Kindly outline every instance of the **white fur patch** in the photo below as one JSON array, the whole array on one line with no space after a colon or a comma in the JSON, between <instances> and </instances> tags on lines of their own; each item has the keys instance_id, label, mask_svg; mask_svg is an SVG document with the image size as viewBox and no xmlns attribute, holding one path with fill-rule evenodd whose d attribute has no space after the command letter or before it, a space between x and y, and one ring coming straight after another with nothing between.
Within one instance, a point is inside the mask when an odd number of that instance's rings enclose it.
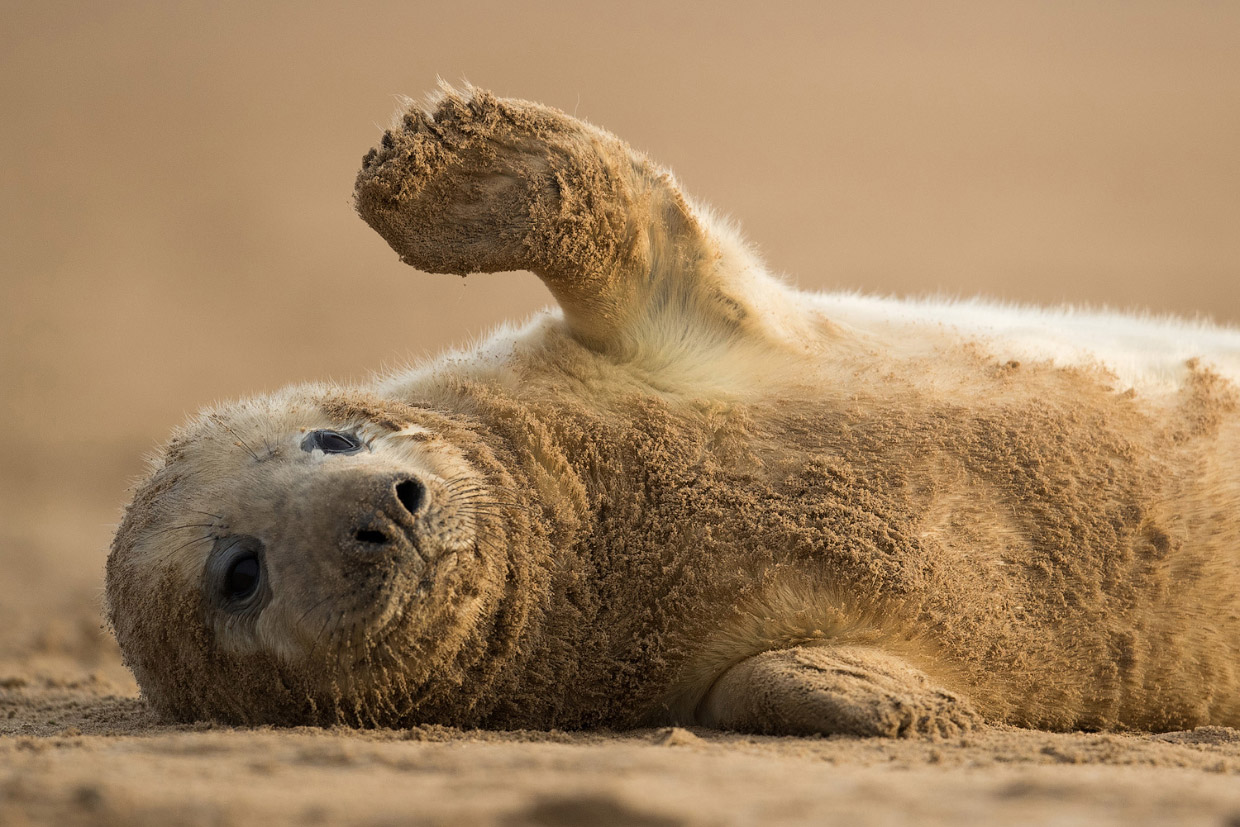
<instances>
[{"instance_id":1,"label":"white fur patch","mask_svg":"<svg viewBox=\"0 0 1240 827\"><path fill-rule=\"evenodd\" d=\"M1049 361L1060 366L1102 366L1114 374L1122 385L1150 394L1174 392L1186 377L1188 360L1195 359L1234 381L1240 381L1240 330L1172 317L1143 316L1070 307L1044 308L999 303L979 299L959 300L938 298L913 300L876 297L855 293L838 293L806 296L830 320L863 331L915 337L949 331L989 347L998 360Z\"/></svg>"}]
</instances>

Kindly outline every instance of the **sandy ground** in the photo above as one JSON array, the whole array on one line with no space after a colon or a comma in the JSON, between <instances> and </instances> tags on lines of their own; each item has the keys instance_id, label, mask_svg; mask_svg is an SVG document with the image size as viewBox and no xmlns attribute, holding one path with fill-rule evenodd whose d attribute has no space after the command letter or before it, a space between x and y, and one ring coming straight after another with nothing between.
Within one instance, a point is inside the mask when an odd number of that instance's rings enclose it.
<instances>
[{"instance_id":1,"label":"sandy ground","mask_svg":"<svg viewBox=\"0 0 1240 827\"><path fill-rule=\"evenodd\" d=\"M997 729L950 740L824 739L750 737L704 730L666 729L619 733L471 732L432 726L405 731L231 729L207 724L167 727L151 717L107 640L82 629L0 660L0 824L334 824L661 825L978 823L1240 825L1240 730L1216 727L1164 734L1057 734Z\"/></svg>"},{"instance_id":2,"label":"sandy ground","mask_svg":"<svg viewBox=\"0 0 1240 827\"><path fill-rule=\"evenodd\" d=\"M701 732L527 733L280 731L165 726L149 717L99 618L103 559L130 481L172 426L199 406L305 379L352 379L470 337L545 304L548 295L530 274L436 279L411 272L350 212L352 176L402 93L420 95L439 75L554 104L608 127L672 167L690 191L738 219L775 267L806 287L985 294L1012 301L1102 303L1240 322L1240 49L1240 5L1224 3L852 2L670 4L422 3L5 2L0 38L0 590L0 824L496 823L500 824L995 823L1240 825L1240 732L1068 736L995 730L952 742L765 739Z\"/></svg>"}]
</instances>

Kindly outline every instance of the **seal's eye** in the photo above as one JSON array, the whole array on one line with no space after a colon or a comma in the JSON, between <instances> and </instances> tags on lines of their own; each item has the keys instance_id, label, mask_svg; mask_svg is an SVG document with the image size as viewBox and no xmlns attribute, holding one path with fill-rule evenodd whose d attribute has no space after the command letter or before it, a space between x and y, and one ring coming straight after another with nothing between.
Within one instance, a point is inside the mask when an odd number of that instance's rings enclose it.
<instances>
[{"instance_id":1,"label":"seal's eye","mask_svg":"<svg viewBox=\"0 0 1240 827\"><path fill-rule=\"evenodd\" d=\"M246 535L232 535L218 538L207 562L206 573L207 588L215 605L228 612L249 614L260 611L270 596L270 590L264 586L265 577L263 561L264 545L258 538Z\"/></svg>"},{"instance_id":2,"label":"seal's eye","mask_svg":"<svg viewBox=\"0 0 1240 827\"><path fill-rule=\"evenodd\" d=\"M243 601L252 596L258 587L261 569L257 556L252 553L246 553L233 560L226 573L224 583L224 591L229 600L236 601Z\"/></svg>"},{"instance_id":3,"label":"seal's eye","mask_svg":"<svg viewBox=\"0 0 1240 827\"><path fill-rule=\"evenodd\" d=\"M301 444L302 450L309 452L317 449L329 454L352 454L361 450L362 444L359 438L354 435L330 430L316 430L307 434Z\"/></svg>"}]
</instances>

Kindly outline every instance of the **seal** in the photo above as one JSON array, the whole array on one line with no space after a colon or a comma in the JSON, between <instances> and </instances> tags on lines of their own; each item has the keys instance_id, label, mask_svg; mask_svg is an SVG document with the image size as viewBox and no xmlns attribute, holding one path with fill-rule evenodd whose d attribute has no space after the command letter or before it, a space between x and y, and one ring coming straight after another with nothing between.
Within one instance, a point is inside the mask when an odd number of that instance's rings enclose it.
<instances>
[{"instance_id":1,"label":"seal","mask_svg":"<svg viewBox=\"0 0 1240 827\"><path fill-rule=\"evenodd\" d=\"M357 212L414 268L445 273L533 270L560 305L481 344L360 386L305 385L206 411L176 433L137 490L114 539L106 574L111 627L147 701L166 718L240 723L565 728L692 724L764 733L953 734L986 722L1050 729L1176 729L1240 721L1240 331L1206 324L987 304L802 294L773 277L729 225L688 199L671 175L606 131L544 106L446 86L424 104L410 106L365 157L356 185Z\"/></svg>"}]
</instances>

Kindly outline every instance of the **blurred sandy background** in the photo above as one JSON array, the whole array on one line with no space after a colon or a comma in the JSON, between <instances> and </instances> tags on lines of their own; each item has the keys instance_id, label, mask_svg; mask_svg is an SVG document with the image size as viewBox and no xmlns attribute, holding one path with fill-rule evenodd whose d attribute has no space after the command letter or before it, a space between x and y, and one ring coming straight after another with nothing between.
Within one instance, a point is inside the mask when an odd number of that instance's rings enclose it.
<instances>
[{"instance_id":1,"label":"blurred sandy background","mask_svg":"<svg viewBox=\"0 0 1240 827\"><path fill-rule=\"evenodd\" d=\"M99 625L87 607L97 600L108 539L142 460L187 414L205 404L308 379L353 379L478 335L497 321L535 311L549 296L531 275L426 276L408 269L351 211L351 187L361 156L378 138L402 94L420 96L442 76L554 105L603 125L675 170L688 191L739 220L773 267L809 288L986 294L1013 301L1101 303L1240 322L1240 4L1228 2L763 2L577 4L537 2L379 3L130 3L0 2L0 394L0 655L25 658L31 640L115 667L114 656L88 640Z\"/></svg>"}]
</instances>

